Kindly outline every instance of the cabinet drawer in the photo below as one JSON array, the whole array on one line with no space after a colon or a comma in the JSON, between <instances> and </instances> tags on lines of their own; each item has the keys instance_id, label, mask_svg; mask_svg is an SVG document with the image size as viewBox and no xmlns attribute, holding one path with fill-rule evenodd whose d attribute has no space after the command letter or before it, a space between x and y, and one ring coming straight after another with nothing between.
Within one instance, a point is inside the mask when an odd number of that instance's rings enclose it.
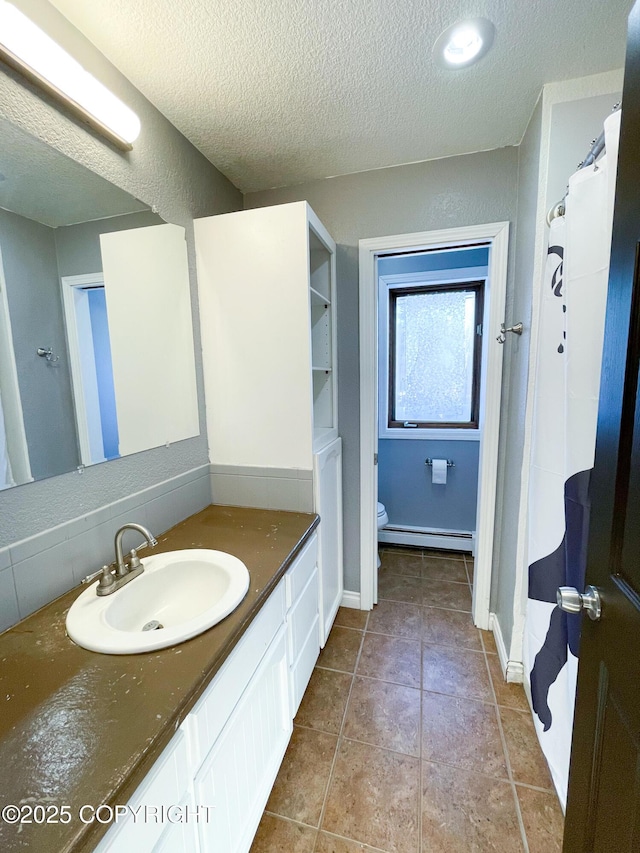
<instances>
[{"instance_id":1,"label":"cabinet drawer","mask_svg":"<svg viewBox=\"0 0 640 853\"><path fill-rule=\"evenodd\" d=\"M318 574L315 565L313 571L304 589L287 615L287 621L289 656L289 662L293 665L297 659L305 643L309 633L310 627L315 621L318 614ZM317 634L318 644L319 651L319 634Z\"/></svg>"},{"instance_id":2,"label":"cabinet drawer","mask_svg":"<svg viewBox=\"0 0 640 853\"><path fill-rule=\"evenodd\" d=\"M319 654L319 618L317 614L315 619L297 658L290 670L292 713L296 714L310 679Z\"/></svg>"},{"instance_id":3,"label":"cabinet drawer","mask_svg":"<svg viewBox=\"0 0 640 853\"><path fill-rule=\"evenodd\" d=\"M200 765L216 740L241 697L244 690L285 618L285 583L281 581L262 608L249 628L186 720L192 746L192 760L194 768Z\"/></svg>"},{"instance_id":4,"label":"cabinet drawer","mask_svg":"<svg viewBox=\"0 0 640 853\"><path fill-rule=\"evenodd\" d=\"M286 593L286 606L289 610L304 589L317 564L318 544L317 534L314 534L285 575Z\"/></svg>"}]
</instances>

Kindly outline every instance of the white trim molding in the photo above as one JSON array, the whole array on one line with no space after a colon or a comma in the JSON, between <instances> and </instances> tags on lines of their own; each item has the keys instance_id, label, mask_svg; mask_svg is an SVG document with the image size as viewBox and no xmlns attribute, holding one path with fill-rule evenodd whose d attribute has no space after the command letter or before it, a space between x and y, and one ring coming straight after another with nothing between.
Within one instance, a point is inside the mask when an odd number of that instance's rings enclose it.
<instances>
[{"instance_id":1,"label":"white trim molding","mask_svg":"<svg viewBox=\"0 0 640 853\"><path fill-rule=\"evenodd\" d=\"M379 439L410 440L480 441L480 430L476 428L458 428L418 427L414 429L392 428L388 427L389 385L389 293L393 289L416 285L453 285L482 281L485 286L489 267L485 266L438 270L423 272L380 275L378 281L378 435ZM482 317L482 325L486 324L486 316Z\"/></svg>"},{"instance_id":2,"label":"white trim molding","mask_svg":"<svg viewBox=\"0 0 640 853\"><path fill-rule=\"evenodd\" d=\"M473 531L449 530L402 525L390 524L378 531L378 542L448 550L456 550L473 553L475 545L475 536Z\"/></svg>"},{"instance_id":3,"label":"white trim molding","mask_svg":"<svg viewBox=\"0 0 640 853\"><path fill-rule=\"evenodd\" d=\"M488 309L483 345L482 378L484 403L482 408L477 507L475 573L473 596L473 615L476 626L488 630L490 620L490 598L494 532L503 349L495 339L505 315L509 222L499 222L465 227L359 240L360 413L361 541L361 609L371 609L377 598L377 471L374 459L377 452L377 310L378 304L377 259L380 254L407 249L418 250L489 244L489 272L485 296Z\"/></svg>"},{"instance_id":4,"label":"white trim molding","mask_svg":"<svg viewBox=\"0 0 640 853\"><path fill-rule=\"evenodd\" d=\"M81 461L82 465L86 466L105 461L104 455L97 454L94 446L92 451L92 435L83 380L83 360L81 354L77 320L78 316L74 294L76 288L104 286L104 274L100 272L92 274L83 274L61 277L61 289L69 356L70 371L74 401L74 414L76 421Z\"/></svg>"},{"instance_id":5,"label":"white trim molding","mask_svg":"<svg viewBox=\"0 0 640 853\"><path fill-rule=\"evenodd\" d=\"M490 613L490 629L494 636L501 668L505 680L510 683L524 683L524 667L521 661L517 661L509 658L506 648L499 621L495 613Z\"/></svg>"},{"instance_id":6,"label":"white trim molding","mask_svg":"<svg viewBox=\"0 0 640 853\"><path fill-rule=\"evenodd\" d=\"M343 590L343 593L341 602L341 606L352 609L361 609L361 596L359 592Z\"/></svg>"}]
</instances>

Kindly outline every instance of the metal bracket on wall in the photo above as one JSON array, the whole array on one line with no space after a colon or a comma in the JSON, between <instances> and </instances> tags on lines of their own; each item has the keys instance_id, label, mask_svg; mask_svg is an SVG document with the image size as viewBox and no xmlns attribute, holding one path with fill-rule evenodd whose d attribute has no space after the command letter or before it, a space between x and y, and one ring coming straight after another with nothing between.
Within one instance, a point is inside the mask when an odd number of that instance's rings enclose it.
<instances>
[{"instance_id":1,"label":"metal bracket on wall","mask_svg":"<svg viewBox=\"0 0 640 853\"><path fill-rule=\"evenodd\" d=\"M432 458L426 458L425 461L425 465L430 466L434 463ZM447 459L447 466L448 468L455 467L455 463L451 460Z\"/></svg>"},{"instance_id":2,"label":"metal bracket on wall","mask_svg":"<svg viewBox=\"0 0 640 853\"><path fill-rule=\"evenodd\" d=\"M496 339L499 344L504 344L506 340L506 333L510 332L515 334L519 336L523 334L523 328L524 328L522 323L518 323L510 327L506 328L504 323L501 323L500 334Z\"/></svg>"},{"instance_id":3,"label":"metal bracket on wall","mask_svg":"<svg viewBox=\"0 0 640 853\"><path fill-rule=\"evenodd\" d=\"M51 366L57 365L57 362L59 362L59 356L55 355L51 347L39 347L36 351L37 355L46 359L48 365Z\"/></svg>"}]
</instances>

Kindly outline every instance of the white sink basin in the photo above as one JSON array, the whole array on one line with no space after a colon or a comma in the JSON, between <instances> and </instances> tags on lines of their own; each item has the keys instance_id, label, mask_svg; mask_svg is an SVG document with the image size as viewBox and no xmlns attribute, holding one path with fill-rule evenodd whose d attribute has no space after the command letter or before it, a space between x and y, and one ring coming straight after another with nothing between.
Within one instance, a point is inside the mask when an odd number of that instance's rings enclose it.
<instances>
[{"instance_id":1,"label":"white sink basin","mask_svg":"<svg viewBox=\"0 0 640 853\"><path fill-rule=\"evenodd\" d=\"M69 637L82 647L97 652L113 654L128 654L145 652L167 647L182 642L199 634L216 624L233 611L246 595L249 585L249 573L244 563L232 555L216 550L190 549L163 553L142 558L144 572L111 595L100 597L96 595L97 580L77 598L68 612L66 626ZM150 623L158 623L161 627L143 630Z\"/></svg>"}]
</instances>

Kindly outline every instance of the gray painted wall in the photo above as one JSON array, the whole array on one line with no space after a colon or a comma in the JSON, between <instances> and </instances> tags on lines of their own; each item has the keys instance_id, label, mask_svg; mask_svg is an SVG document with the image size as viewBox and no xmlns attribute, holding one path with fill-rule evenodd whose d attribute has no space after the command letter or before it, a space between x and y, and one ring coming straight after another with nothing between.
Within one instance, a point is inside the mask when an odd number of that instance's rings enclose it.
<instances>
[{"instance_id":1,"label":"gray painted wall","mask_svg":"<svg viewBox=\"0 0 640 853\"><path fill-rule=\"evenodd\" d=\"M17 0L17 5L78 59L86 68L135 110L141 118L142 132L130 153L121 152L24 84L18 75L4 68L0 73L0 117L7 119L86 166L155 209L164 220L181 225L186 229L190 272L201 432L199 437L91 467L81 475L73 473L18 487L0 494L0 547L95 510L208 462L205 422L200 339L198 321L193 218L241 209L242 196L133 86L54 8L37 0Z\"/></svg>"},{"instance_id":2,"label":"gray painted wall","mask_svg":"<svg viewBox=\"0 0 640 853\"><path fill-rule=\"evenodd\" d=\"M55 238L59 273L61 277L102 272L103 268L99 238L100 234L160 224L164 221L152 211L135 213L68 226L59 227L55 231Z\"/></svg>"},{"instance_id":3,"label":"gray painted wall","mask_svg":"<svg viewBox=\"0 0 640 853\"><path fill-rule=\"evenodd\" d=\"M497 508L494 547L494 569L492 579L491 609L497 616L506 648L510 649L514 620L514 592L516 580L516 553L518 541L518 516L520 504L521 477L525 421L535 248L536 219L542 112L542 100L540 98L519 149L517 231L511 250L515 268L515 285L508 300L506 312L506 326L522 321L524 328L522 336L510 335L505 344L505 356L503 376L503 396L499 454Z\"/></svg>"},{"instance_id":4,"label":"gray painted wall","mask_svg":"<svg viewBox=\"0 0 640 853\"><path fill-rule=\"evenodd\" d=\"M345 511L345 589L359 590L360 561L359 376L358 304L358 239L516 219L518 152L515 147L497 150L339 177L245 195L245 208L251 208L306 199L337 242L337 275L339 414L339 427L343 442L344 502ZM508 302L513 303L513 267L510 263L508 281ZM518 522L508 514L509 524Z\"/></svg>"},{"instance_id":5,"label":"gray painted wall","mask_svg":"<svg viewBox=\"0 0 640 853\"><path fill-rule=\"evenodd\" d=\"M0 210L0 247L5 276L15 358L32 476L39 479L74 470L79 463L66 341L55 252L55 230L5 210ZM38 347L51 347L59 360L54 366L35 354Z\"/></svg>"},{"instance_id":6,"label":"gray painted wall","mask_svg":"<svg viewBox=\"0 0 640 853\"><path fill-rule=\"evenodd\" d=\"M396 440L388 439L379 441L378 499L385 505L391 524L434 528L438 530L456 530L475 531L479 441ZM447 484L432 484L432 468L425 464L426 456L434 458L445 458L454 462L455 467L447 469Z\"/></svg>"},{"instance_id":7,"label":"gray painted wall","mask_svg":"<svg viewBox=\"0 0 640 853\"><path fill-rule=\"evenodd\" d=\"M599 136L603 128L603 121L611 111L615 103L622 100L622 91L613 93L583 98L554 104L551 109L551 121L549 147L552 154L549 159L546 189L546 198L559 201L565 194L570 175L574 172L578 164L587 154L592 140Z\"/></svg>"}]
</instances>

